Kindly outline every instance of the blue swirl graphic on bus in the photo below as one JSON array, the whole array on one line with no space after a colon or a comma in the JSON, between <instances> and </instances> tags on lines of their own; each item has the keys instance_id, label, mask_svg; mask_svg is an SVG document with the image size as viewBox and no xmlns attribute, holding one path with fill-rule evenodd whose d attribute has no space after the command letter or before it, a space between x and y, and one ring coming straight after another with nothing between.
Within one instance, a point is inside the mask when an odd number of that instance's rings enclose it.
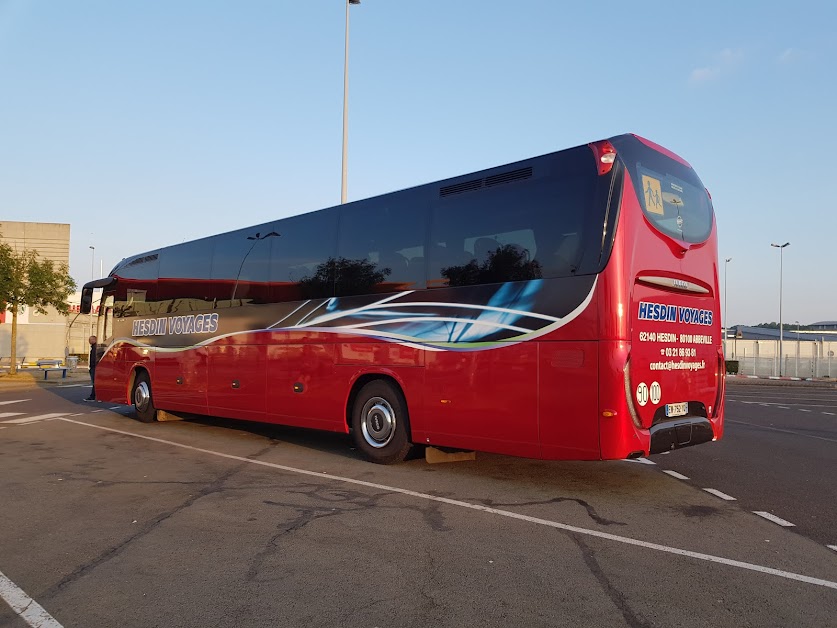
<instances>
[{"instance_id":1,"label":"blue swirl graphic on bus","mask_svg":"<svg viewBox=\"0 0 837 628\"><path fill-rule=\"evenodd\" d=\"M455 302L409 300L414 291L401 292L359 307L344 308L342 298L332 298L317 304L308 300L284 318L269 326L268 330L297 331L302 329L369 336L433 350L468 350L485 349L505 343L521 341L550 331L572 320L589 302L592 290L583 304L563 318L533 312L536 298L543 285L542 279L500 285L485 305Z\"/></svg>"}]
</instances>

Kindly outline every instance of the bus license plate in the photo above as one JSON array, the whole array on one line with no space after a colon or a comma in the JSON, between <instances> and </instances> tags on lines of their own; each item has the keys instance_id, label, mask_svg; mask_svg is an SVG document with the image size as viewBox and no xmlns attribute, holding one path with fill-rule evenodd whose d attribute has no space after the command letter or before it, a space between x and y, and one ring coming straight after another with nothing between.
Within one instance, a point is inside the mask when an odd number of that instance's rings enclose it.
<instances>
[{"instance_id":1,"label":"bus license plate","mask_svg":"<svg viewBox=\"0 0 837 628\"><path fill-rule=\"evenodd\" d=\"M678 403L666 404L666 417L676 417L686 415L688 412L688 402L682 402Z\"/></svg>"}]
</instances>

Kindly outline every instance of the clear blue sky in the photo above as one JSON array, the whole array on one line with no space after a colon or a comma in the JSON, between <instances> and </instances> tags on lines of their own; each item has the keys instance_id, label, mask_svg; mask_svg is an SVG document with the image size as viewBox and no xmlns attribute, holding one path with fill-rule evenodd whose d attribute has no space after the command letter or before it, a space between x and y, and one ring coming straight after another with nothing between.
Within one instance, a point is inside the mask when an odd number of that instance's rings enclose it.
<instances>
[{"instance_id":1,"label":"clear blue sky","mask_svg":"<svg viewBox=\"0 0 837 628\"><path fill-rule=\"evenodd\" d=\"M791 241L784 253L784 322L837 320L837 205L832 187L837 138L836 8L833 2L557 2L553 0L426 0L422 2L364 0L351 8L349 131L349 200L354 200L627 132L636 132L668 147L689 160L713 195L718 221L721 260L728 256L729 323L778 321L779 254L769 243ZM0 0L0 219L71 223L71 273L80 284L91 279L91 245L95 246L96 276L129 254L339 203L344 29L344 0L273 0L237 2L209 0L39 0Z\"/></svg>"}]
</instances>

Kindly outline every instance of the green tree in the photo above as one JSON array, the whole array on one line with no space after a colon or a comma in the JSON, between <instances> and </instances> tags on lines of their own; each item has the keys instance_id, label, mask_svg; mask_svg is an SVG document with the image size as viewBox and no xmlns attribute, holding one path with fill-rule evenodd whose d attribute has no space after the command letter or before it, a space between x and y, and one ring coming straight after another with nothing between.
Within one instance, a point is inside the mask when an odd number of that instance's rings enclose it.
<instances>
[{"instance_id":1,"label":"green tree","mask_svg":"<svg viewBox=\"0 0 837 628\"><path fill-rule=\"evenodd\" d=\"M18 315L22 308L29 307L42 314L47 314L46 308L51 306L61 314L67 315L69 311L68 297L75 291L76 283L69 275L67 264L56 264L50 260L40 259L38 253L29 249L18 252L6 243L0 243L0 302L12 315L10 374L16 374L17 330Z\"/></svg>"}]
</instances>

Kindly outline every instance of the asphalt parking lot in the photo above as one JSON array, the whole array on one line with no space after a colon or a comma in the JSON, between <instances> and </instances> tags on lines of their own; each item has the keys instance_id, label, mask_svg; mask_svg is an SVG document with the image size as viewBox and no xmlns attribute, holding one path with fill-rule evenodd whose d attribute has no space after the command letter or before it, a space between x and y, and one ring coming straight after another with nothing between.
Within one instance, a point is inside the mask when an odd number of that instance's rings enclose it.
<instances>
[{"instance_id":1,"label":"asphalt parking lot","mask_svg":"<svg viewBox=\"0 0 837 628\"><path fill-rule=\"evenodd\" d=\"M343 435L208 418L147 425L131 420L129 407L81 403L89 390L79 381L0 391L0 414L18 413L0 420L0 530L0 573L55 624L31 624L8 604L0 604L0 626L108 626L459 626L476 622L488 626L622 625L627 626L826 626L837 616L837 552L661 472L658 466L626 462L556 463L480 454L474 462L429 465L421 457L387 468L364 462Z\"/></svg>"}]
</instances>

